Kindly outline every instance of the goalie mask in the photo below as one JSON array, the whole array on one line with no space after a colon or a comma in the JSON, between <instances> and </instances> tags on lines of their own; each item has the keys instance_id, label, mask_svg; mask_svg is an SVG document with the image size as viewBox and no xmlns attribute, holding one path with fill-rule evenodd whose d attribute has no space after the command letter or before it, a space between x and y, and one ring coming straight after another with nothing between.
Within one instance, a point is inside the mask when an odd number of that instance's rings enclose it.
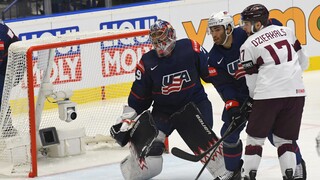
<instances>
[{"instance_id":1,"label":"goalie mask","mask_svg":"<svg viewBox=\"0 0 320 180\"><path fill-rule=\"evenodd\" d=\"M209 17L208 22L208 29L211 35L214 27L219 26L223 26L225 31L225 37L224 41L220 44L218 45L224 45L227 41L228 37L232 34L234 28L234 24L233 17L226 11L221 11L217 13L214 13ZM232 30L228 33L227 29L230 25L231 29Z\"/></svg>"},{"instance_id":2,"label":"goalie mask","mask_svg":"<svg viewBox=\"0 0 320 180\"><path fill-rule=\"evenodd\" d=\"M169 22L162 20L160 20L160 19L156 21L155 24L151 25L150 30L149 36L154 48L156 51L159 57L164 57L170 55L175 46L176 40L176 36L174 28L173 28Z\"/></svg>"}]
</instances>

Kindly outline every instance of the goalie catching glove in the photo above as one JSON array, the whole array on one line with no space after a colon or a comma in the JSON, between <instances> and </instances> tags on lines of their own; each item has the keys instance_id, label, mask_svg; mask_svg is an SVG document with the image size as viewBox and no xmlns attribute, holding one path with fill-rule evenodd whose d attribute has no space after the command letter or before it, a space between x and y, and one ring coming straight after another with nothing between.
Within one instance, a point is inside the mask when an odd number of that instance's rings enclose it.
<instances>
[{"instance_id":1,"label":"goalie catching glove","mask_svg":"<svg viewBox=\"0 0 320 180\"><path fill-rule=\"evenodd\" d=\"M116 124L111 127L110 132L111 135L117 142L121 147L125 146L128 142L130 138L130 131L136 121L137 114L135 110L132 108L126 105L123 108L123 114L116 120Z\"/></svg>"}]
</instances>

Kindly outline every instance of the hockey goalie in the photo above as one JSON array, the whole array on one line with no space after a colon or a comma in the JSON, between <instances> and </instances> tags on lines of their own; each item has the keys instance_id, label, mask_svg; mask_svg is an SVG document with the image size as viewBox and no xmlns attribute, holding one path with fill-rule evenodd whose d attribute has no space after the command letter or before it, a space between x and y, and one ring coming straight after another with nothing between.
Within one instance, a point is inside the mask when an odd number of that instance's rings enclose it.
<instances>
[{"instance_id":1,"label":"hockey goalie","mask_svg":"<svg viewBox=\"0 0 320 180\"><path fill-rule=\"evenodd\" d=\"M207 81L214 73L209 72L207 61L208 54L204 48L197 42L187 38L176 40L175 30L169 22L158 19L150 28L149 38L154 48L143 55L136 67L135 76L128 99L128 105L124 109L124 113L117 124L111 128L111 134L122 147L128 142L130 143L131 154L121 162L121 170L125 179L149 179L159 174L162 169L162 154L164 150L164 143L165 137L170 135L176 129L190 149L196 154L200 154L205 151L218 140L217 136L211 130L213 124L212 105L208 98L200 79ZM222 148L220 147L216 152L207 167L214 178L222 175L225 171ZM152 112L144 111L149 109L152 105ZM207 160L206 156L203 162Z\"/></svg>"}]
</instances>

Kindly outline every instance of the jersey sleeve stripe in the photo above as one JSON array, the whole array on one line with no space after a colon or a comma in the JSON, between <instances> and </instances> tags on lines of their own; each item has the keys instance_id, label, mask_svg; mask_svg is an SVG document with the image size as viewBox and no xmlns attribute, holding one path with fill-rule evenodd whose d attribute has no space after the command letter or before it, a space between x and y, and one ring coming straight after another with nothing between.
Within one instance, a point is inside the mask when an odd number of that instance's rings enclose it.
<instances>
[{"instance_id":1,"label":"jersey sleeve stripe","mask_svg":"<svg viewBox=\"0 0 320 180\"><path fill-rule=\"evenodd\" d=\"M145 100L147 98L141 97L139 96L132 91L129 93L131 94L137 99L141 100Z\"/></svg>"},{"instance_id":2,"label":"jersey sleeve stripe","mask_svg":"<svg viewBox=\"0 0 320 180\"><path fill-rule=\"evenodd\" d=\"M139 61L141 62L137 64L136 68L139 69L143 74L145 71L144 65L142 60Z\"/></svg>"},{"instance_id":3,"label":"jersey sleeve stripe","mask_svg":"<svg viewBox=\"0 0 320 180\"><path fill-rule=\"evenodd\" d=\"M197 42L193 40L191 40L192 44L192 47L195 52L200 53L200 44Z\"/></svg>"},{"instance_id":4,"label":"jersey sleeve stripe","mask_svg":"<svg viewBox=\"0 0 320 180\"><path fill-rule=\"evenodd\" d=\"M0 41L0 50L4 50L4 41Z\"/></svg>"},{"instance_id":5,"label":"jersey sleeve stripe","mask_svg":"<svg viewBox=\"0 0 320 180\"><path fill-rule=\"evenodd\" d=\"M296 40L293 46L295 51L297 52L298 51L301 49L301 45L299 41L300 40Z\"/></svg>"}]
</instances>

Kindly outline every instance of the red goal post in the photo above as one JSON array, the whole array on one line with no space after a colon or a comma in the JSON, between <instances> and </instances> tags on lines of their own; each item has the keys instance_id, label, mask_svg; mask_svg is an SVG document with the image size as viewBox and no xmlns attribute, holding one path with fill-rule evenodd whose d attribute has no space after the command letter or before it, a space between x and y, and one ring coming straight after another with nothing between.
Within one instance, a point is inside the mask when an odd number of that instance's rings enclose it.
<instances>
[{"instance_id":1,"label":"red goal post","mask_svg":"<svg viewBox=\"0 0 320 180\"><path fill-rule=\"evenodd\" d=\"M141 56L152 48L148 36L149 30L118 30L112 31L103 30L95 32L74 33L53 37L34 39L14 43L9 48L7 69L1 105L0 124L0 160L0 166L6 166L7 171L0 171L0 175L11 176L26 176L33 177L38 176L38 160L45 161L45 159L40 157L54 152L46 151L39 156L39 150L47 149L40 146L39 130L53 127L57 128L61 147L66 140L79 146L79 148L71 148L66 152L60 152L62 148L56 148L54 156L65 156L84 153L83 149L82 128L85 136L96 137L109 136L109 129L121 112L121 106L126 103L131 84L134 79L134 72L135 64L140 60ZM69 118L69 104L77 113L77 119L68 123L64 122ZM62 134L68 137L79 135L79 142L68 139L62 139ZM61 110L60 106L67 109L68 113ZM70 134L76 127L75 134ZM59 129L67 129L67 131L59 131ZM52 148L52 144L47 147ZM41 165L46 164L42 161Z\"/></svg>"},{"instance_id":2,"label":"red goal post","mask_svg":"<svg viewBox=\"0 0 320 180\"><path fill-rule=\"evenodd\" d=\"M85 44L91 42L98 42L111 40L118 39L133 37L138 36L148 35L149 31L147 30L143 30L145 31L130 32L121 34L112 35L108 35L103 37L96 37L85 39L76 40L65 42L58 42L56 43L30 47L27 52L27 67L33 67L32 60L32 55L34 51L40 50L49 49L66 46L71 46L79 44ZM36 135L35 108L30 108L29 111L31 142L32 171L29 173L29 177L33 177L37 176L37 154ZM32 88L28 88L28 94L29 98L34 96L33 85L33 76L27 76L29 86L30 84ZM29 107L35 107L35 104L33 99L31 98L29 101ZM27 74L33 74L32 68L27 68Z\"/></svg>"}]
</instances>

